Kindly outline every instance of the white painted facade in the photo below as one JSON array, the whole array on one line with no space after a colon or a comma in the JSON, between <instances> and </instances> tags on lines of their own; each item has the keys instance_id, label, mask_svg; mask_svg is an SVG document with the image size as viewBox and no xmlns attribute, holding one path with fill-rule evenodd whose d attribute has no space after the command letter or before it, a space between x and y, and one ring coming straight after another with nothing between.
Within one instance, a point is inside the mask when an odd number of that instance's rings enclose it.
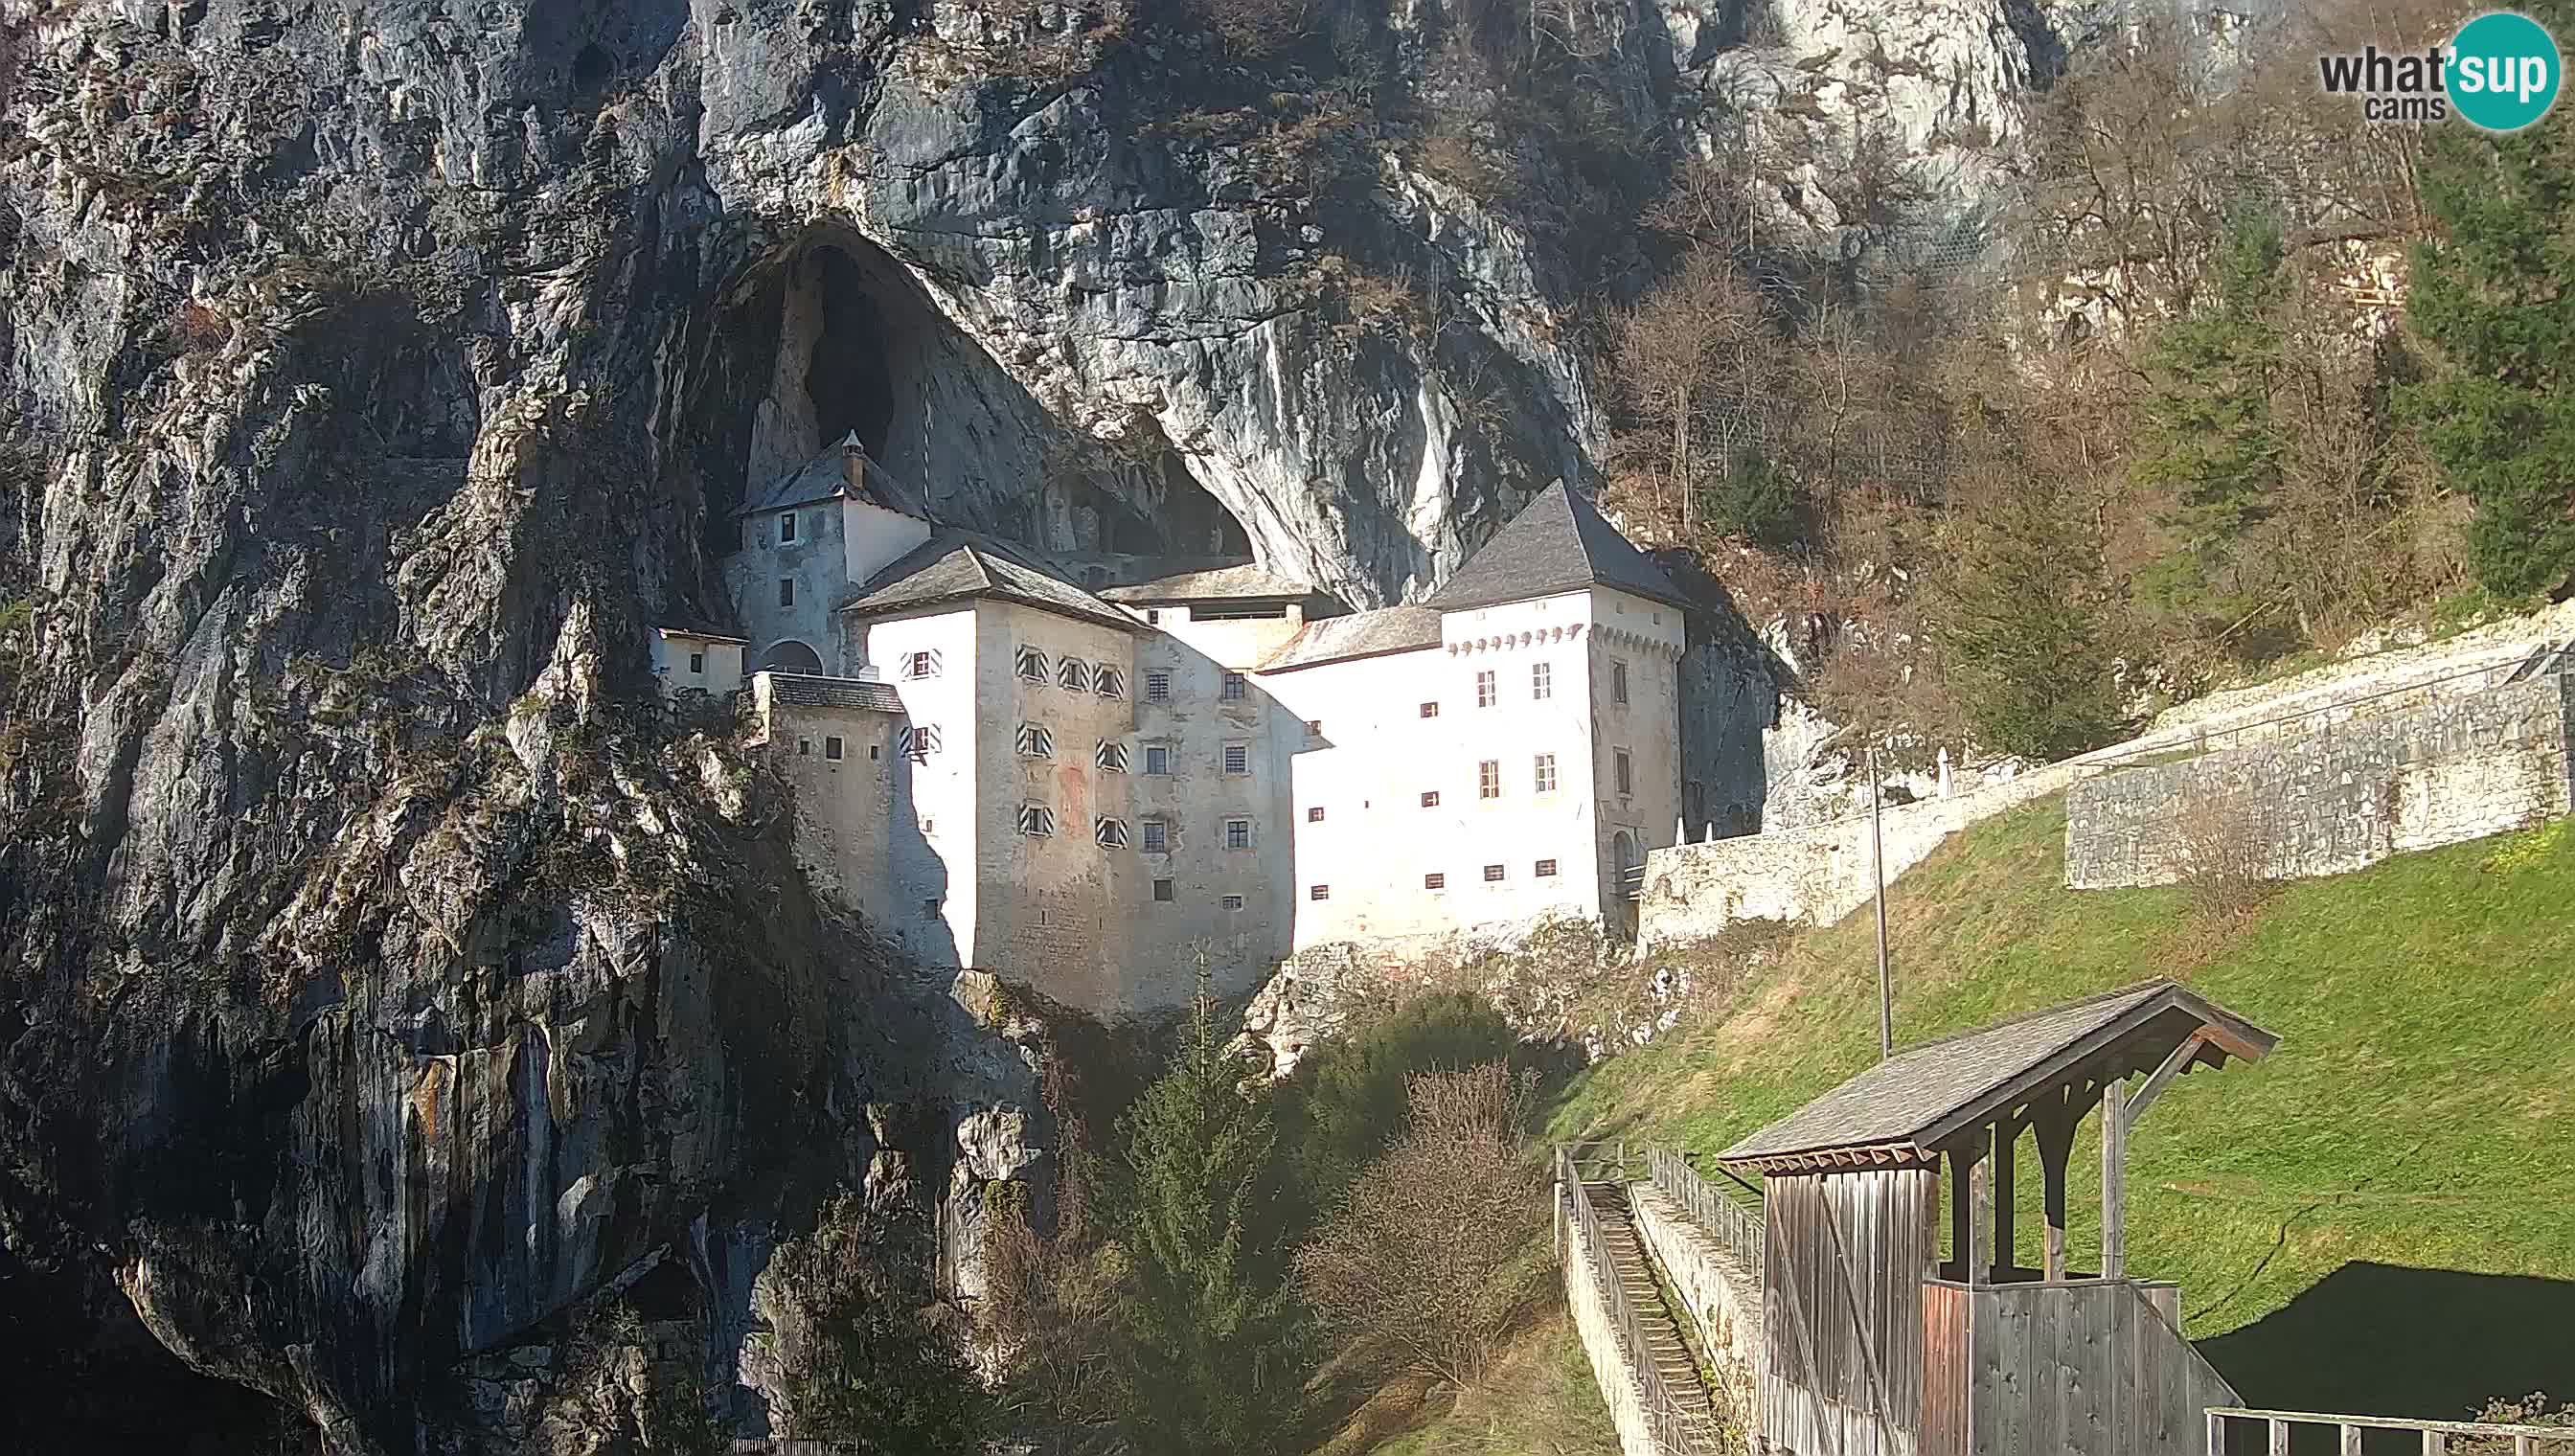
<instances>
[{"instance_id":1,"label":"white painted facade","mask_svg":"<svg viewBox=\"0 0 2575 1456\"><path fill-rule=\"evenodd\" d=\"M746 645L742 639L712 633L667 628L655 630L651 647L651 667L665 698L676 698L696 691L720 697L740 691L746 683L744 656Z\"/></svg>"}]
</instances>

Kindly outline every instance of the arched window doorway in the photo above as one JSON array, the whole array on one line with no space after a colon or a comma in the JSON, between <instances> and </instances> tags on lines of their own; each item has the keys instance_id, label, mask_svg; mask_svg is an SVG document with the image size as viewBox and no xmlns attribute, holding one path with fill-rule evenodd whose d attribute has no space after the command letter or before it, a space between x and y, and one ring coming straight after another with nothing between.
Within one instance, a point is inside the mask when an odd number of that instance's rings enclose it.
<instances>
[{"instance_id":1,"label":"arched window doorway","mask_svg":"<svg viewBox=\"0 0 2575 1456\"><path fill-rule=\"evenodd\" d=\"M783 640L770 648L764 656L762 664L763 669L790 673L820 675L823 669L819 656L813 648L797 640Z\"/></svg>"}]
</instances>

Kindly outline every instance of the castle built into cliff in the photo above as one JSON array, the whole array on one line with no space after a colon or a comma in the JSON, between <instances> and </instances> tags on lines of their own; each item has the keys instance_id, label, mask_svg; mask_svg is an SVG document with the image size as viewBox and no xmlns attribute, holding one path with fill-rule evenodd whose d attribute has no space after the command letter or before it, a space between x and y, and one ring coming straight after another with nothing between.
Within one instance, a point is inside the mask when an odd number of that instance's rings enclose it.
<instances>
[{"instance_id":1,"label":"castle built into cliff","mask_svg":"<svg viewBox=\"0 0 2575 1456\"><path fill-rule=\"evenodd\" d=\"M1423 603L1350 614L1314 590L1244 562L1071 564L974 532L940 525L851 441L757 495L741 509L742 545L724 561L741 634L665 626L654 662L669 695L749 693L763 736L797 787L800 853L811 872L927 963L995 968L1067 1003L1115 1017L1184 1001L1203 950L1222 990L1246 990L1290 952L1341 941L1418 954L1473 930L1560 916L1613 921L1626 914L1626 873L1674 836L1681 810L1676 666L1686 644L1682 596L1574 491L1548 487Z\"/></svg>"}]
</instances>

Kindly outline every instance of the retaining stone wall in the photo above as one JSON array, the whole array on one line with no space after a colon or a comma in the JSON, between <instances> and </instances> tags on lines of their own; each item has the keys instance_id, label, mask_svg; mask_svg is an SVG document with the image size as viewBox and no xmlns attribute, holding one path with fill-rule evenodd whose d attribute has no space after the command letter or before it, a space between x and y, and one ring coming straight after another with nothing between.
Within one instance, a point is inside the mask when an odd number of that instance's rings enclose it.
<instances>
[{"instance_id":1,"label":"retaining stone wall","mask_svg":"<svg viewBox=\"0 0 2575 1456\"><path fill-rule=\"evenodd\" d=\"M1650 1182L1630 1184L1628 1194L1639 1235L1648 1251L1686 1303L1727 1395L1746 1417L1757 1390L1762 1332L1761 1295L1751 1272L1695 1222L1679 1202Z\"/></svg>"},{"instance_id":2,"label":"retaining stone wall","mask_svg":"<svg viewBox=\"0 0 2575 1456\"><path fill-rule=\"evenodd\" d=\"M1606 1269L1601 1252L1588 1246L1579 1222L1563 1214L1562 1194L1559 1189L1557 1231L1567 1303L1601 1395L1609 1410L1625 1456L1663 1456L1646 1419L1642 1386L1628 1364L1615 1321L1596 1283Z\"/></svg>"}]
</instances>

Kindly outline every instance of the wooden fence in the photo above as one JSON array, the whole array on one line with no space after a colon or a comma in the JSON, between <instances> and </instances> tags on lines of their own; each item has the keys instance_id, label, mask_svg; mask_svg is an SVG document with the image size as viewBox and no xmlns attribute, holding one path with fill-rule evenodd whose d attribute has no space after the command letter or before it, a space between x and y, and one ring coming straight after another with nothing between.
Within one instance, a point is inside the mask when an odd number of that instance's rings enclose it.
<instances>
[{"instance_id":1,"label":"wooden fence","mask_svg":"<svg viewBox=\"0 0 2575 1456\"><path fill-rule=\"evenodd\" d=\"M2238 1396L2181 1335L2176 1323L2178 1292L2174 1285L2098 1279L1972 1286L1939 1279L1923 1283L1925 1367L1921 1456L2026 1456L2030 1453L2077 1453L2081 1456L2195 1456L2205 1412Z\"/></svg>"},{"instance_id":2,"label":"wooden fence","mask_svg":"<svg viewBox=\"0 0 2575 1456\"><path fill-rule=\"evenodd\" d=\"M1738 1260L1751 1275L1757 1291L1763 1264L1764 1235L1761 1212L1705 1180L1689 1165L1686 1155L1674 1149L1656 1147L1647 1150L1648 1175L1654 1186L1678 1202L1705 1231Z\"/></svg>"},{"instance_id":3,"label":"wooden fence","mask_svg":"<svg viewBox=\"0 0 2575 1456\"><path fill-rule=\"evenodd\" d=\"M2288 1456L2294 1431L2300 1428L2330 1428L2337 1434L2339 1456L2360 1456L2365 1431L2413 1435L2423 1456L2567 1456L2575 1451L2575 1427L2414 1420L2360 1415L2280 1411L2226 1406L2206 1411L2206 1456L2229 1456L2229 1438L2251 1435L2240 1423L2258 1423L2266 1456ZM2252 1450L2239 1438L2231 1450Z\"/></svg>"}]
</instances>

